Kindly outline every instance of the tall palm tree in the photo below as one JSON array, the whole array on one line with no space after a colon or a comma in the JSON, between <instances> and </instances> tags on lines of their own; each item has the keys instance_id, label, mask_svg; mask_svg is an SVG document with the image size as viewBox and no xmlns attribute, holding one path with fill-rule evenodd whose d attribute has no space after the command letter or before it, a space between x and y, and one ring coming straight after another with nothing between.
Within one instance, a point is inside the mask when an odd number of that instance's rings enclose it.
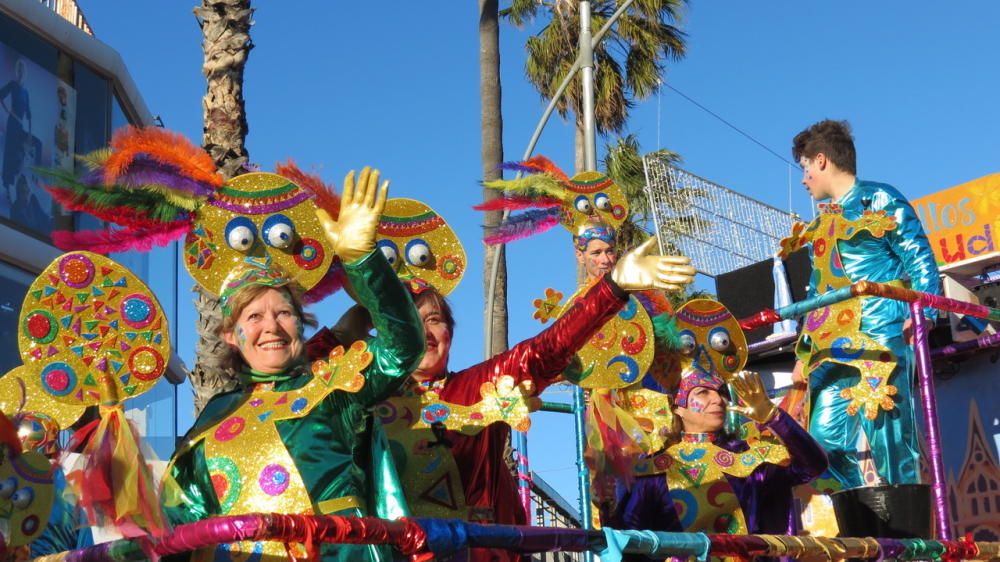
<instances>
[{"instance_id":1,"label":"tall palm tree","mask_svg":"<svg viewBox=\"0 0 1000 562\"><path fill-rule=\"evenodd\" d=\"M483 179L487 181L501 179L502 173L499 167L503 160L499 38L499 0L479 0L479 48L481 112L481 152ZM493 355L508 349L507 277L504 245L487 245L484 263L484 312L493 307L493 324L486 328L491 345ZM485 224L487 228L497 226L501 217L500 211L486 213ZM499 260L495 289L492 302L490 302L490 284L494 260ZM495 190L483 188L484 202L499 195Z\"/></svg>"},{"instance_id":2,"label":"tall palm tree","mask_svg":"<svg viewBox=\"0 0 1000 562\"><path fill-rule=\"evenodd\" d=\"M253 45L249 34L253 11L248 0L204 0L194 10L203 34L203 73L207 80L207 90L203 100L203 146L213 159L223 176L228 179L244 170L249 160L245 145L248 128L242 91L245 65ZM213 395L236 387L237 377L220 362L225 344L219 336L222 318L217 298L195 286L195 305L198 316L197 326L196 363L190 376L195 396L195 416Z\"/></svg>"},{"instance_id":3,"label":"tall palm tree","mask_svg":"<svg viewBox=\"0 0 1000 562\"><path fill-rule=\"evenodd\" d=\"M595 119L600 134L619 133L624 129L630 109L636 101L644 99L657 91L668 60L677 60L685 54L684 33L672 24L679 21L684 0L636 0L618 20L594 51ZM527 52L526 75L544 98L550 99L576 59L580 25L577 1L570 0L513 0L511 6L500 13L518 27L541 13L548 17L548 24L536 35L530 37L526 45ZM582 94L579 82L575 80L556 107L564 119L572 112L576 125L576 171L583 170L583 127L581 107ZM592 33L596 33L617 9L617 0L591 0Z\"/></svg>"}]
</instances>

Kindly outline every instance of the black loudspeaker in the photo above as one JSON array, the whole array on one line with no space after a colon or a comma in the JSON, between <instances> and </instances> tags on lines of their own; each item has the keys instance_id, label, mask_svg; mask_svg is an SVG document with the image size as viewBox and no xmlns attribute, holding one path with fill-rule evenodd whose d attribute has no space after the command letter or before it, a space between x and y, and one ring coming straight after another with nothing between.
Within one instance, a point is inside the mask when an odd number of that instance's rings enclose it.
<instances>
[{"instance_id":1,"label":"black loudspeaker","mask_svg":"<svg viewBox=\"0 0 1000 562\"><path fill-rule=\"evenodd\" d=\"M746 318L766 308L774 308L773 259L768 259L716 277L716 291L719 301L723 304L738 318ZM784 262L793 302L805 299L811 271L811 264L807 250L803 249L790 255ZM773 326L766 326L746 333L748 343L752 344L763 340L773 332Z\"/></svg>"},{"instance_id":2,"label":"black loudspeaker","mask_svg":"<svg viewBox=\"0 0 1000 562\"><path fill-rule=\"evenodd\" d=\"M994 308L1000 307L1000 281L993 281L995 282L988 283L975 287L973 291L982 305Z\"/></svg>"}]
</instances>

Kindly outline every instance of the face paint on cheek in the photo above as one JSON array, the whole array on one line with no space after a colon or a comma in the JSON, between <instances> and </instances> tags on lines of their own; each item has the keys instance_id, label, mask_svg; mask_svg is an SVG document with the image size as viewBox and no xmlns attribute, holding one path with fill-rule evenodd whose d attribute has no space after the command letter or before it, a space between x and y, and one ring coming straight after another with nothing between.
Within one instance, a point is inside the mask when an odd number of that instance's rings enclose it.
<instances>
[{"instance_id":1,"label":"face paint on cheek","mask_svg":"<svg viewBox=\"0 0 1000 562\"><path fill-rule=\"evenodd\" d=\"M689 398L688 405L688 409L694 413L702 413L708 405L701 400L697 398Z\"/></svg>"},{"instance_id":2,"label":"face paint on cheek","mask_svg":"<svg viewBox=\"0 0 1000 562\"><path fill-rule=\"evenodd\" d=\"M240 350L244 350L246 346L247 338L246 334L241 326L237 325L235 330L238 346Z\"/></svg>"}]
</instances>

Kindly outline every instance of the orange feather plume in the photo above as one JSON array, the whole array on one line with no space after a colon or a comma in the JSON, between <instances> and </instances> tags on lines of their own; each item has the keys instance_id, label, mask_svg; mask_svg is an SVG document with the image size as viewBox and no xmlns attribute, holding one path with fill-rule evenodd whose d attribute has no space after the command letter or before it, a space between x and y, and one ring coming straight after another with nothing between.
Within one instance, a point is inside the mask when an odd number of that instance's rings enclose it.
<instances>
[{"instance_id":1,"label":"orange feather plume","mask_svg":"<svg viewBox=\"0 0 1000 562\"><path fill-rule=\"evenodd\" d=\"M276 173L292 181L300 187L313 194L316 205L329 213L334 220L338 219L341 201L340 196L336 193L334 185L325 183L317 174L310 174L302 171L292 159L288 159L285 163L276 163L275 169Z\"/></svg>"},{"instance_id":2,"label":"orange feather plume","mask_svg":"<svg viewBox=\"0 0 1000 562\"><path fill-rule=\"evenodd\" d=\"M211 157L201 148L195 145L182 135L155 127L138 128L129 126L115 132L111 143L112 153L104 164L105 181L109 184L115 183L116 179L125 173L129 165L139 154L143 154L163 163L177 167L180 173L198 181L217 187L222 186L224 181Z\"/></svg>"},{"instance_id":3,"label":"orange feather plume","mask_svg":"<svg viewBox=\"0 0 1000 562\"><path fill-rule=\"evenodd\" d=\"M562 181L568 181L569 177L557 166L550 160L544 156L539 155L531 158L521 163L521 165L527 167L535 169L541 172L546 172Z\"/></svg>"}]
</instances>

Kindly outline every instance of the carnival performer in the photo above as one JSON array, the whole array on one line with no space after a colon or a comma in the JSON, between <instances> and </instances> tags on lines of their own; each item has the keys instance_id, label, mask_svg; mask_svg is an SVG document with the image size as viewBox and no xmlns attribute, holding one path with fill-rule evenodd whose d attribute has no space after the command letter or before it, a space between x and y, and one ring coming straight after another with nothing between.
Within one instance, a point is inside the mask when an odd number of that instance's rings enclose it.
<instances>
[{"instance_id":1,"label":"carnival performer","mask_svg":"<svg viewBox=\"0 0 1000 562\"><path fill-rule=\"evenodd\" d=\"M388 466L373 466L372 457L381 458L380 443L371 435L371 407L392 394L418 364L424 348L424 334L412 300L381 253L375 249L375 229L386 200L387 181L378 189L378 172L364 168L355 189L353 171L346 177L338 223L320 211L320 218L357 298L370 312L378 335L366 344L356 343L345 353L340 347L332 352L326 369L320 361L311 374L305 360L304 325L313 319L301 309L301 288L280 267L238 269L230 275L219 298L225 316L221 331L240 370L242 386L237 391L216 396L207 405L173 457L170 473L182 489L183 502L169 511L175 524L221 515L260 512L390 516L398 487ZM198 554L238 559L261 554L264 560L306 556L303 545L266 543L248 544L241 543ZM306 544L305 549L318 548L322 560L391 560L392 552L385 546Z\"/></svg>"},{"instance_id":2,"label":"carnival performer","mask_svg":"<svg viewBox=\"0 0 1000 562\"><path fill-rule=\"evenodd\" d=\"M484 399L481 391L484 384L496 384L501 377L512 377L514 384L530 383L533 392L540 392L559 378L577 352L598 329L626 303L629 291L648 289L678 290L693 280L694 271L686 258L649 256L656 241L654 237L619 261L550 327L539 334L480 364L458 371L449 371L448 362L455 324L450 305L435 287L410 284L426 335L426 352L419 366L413 371L412 380L400 395L434 392L443 403L473 405ZM462 517L472 521L506 524L526 524L526 516L518 500L516 483L504 460L510 427L496 422L474 436L446 430L435 432L436 439L418 444L417 459L410 450L400 468L409 505L415 515ZM415 467L420 455L441 459L440 466L452 467L426 487L407 478L417 476ZM519 554L503 550L472 549L471 555L474 560L519 560ZM390 440L405 441L392 433L392 426L386 423ZM462 516L456 508L464 505L468 515Z\"/></svg>"},{"instance_id":3,"label":"carnival performer","mask_svg":"<svg viewBox=\"0 0 1000 562\"><path fill-rule=\"evenodd\" d=\"M625 449L643 451L633 456L630 470L618 473L617 499L604 481L595 486L603 525L616 528L739 534L756 533L784 534L789 530L792 505L792 487L812 480L827 468L825 453L803 428L770 401L758 374L743 370L748 357L746 339L736 318L720 303L706 298L687 301L676 313L676 327L682 366L679 383L666 394L639 386L620 390L610 406L594 399L600 425L614 427L599 432L603 440L590 443L593 450L621 444ZM737 411L751 420L734 435L726 431L727 410ZM741 402L730 405L726 381L730 382ZM639 425L641 432L629 430ZM624 432L624 440L614 437Z\"/></svg>"},{"instance_id":4,"label":"carnival performer","mask_svg":"<svg viewBox=\"0 0 1000 562\"><path fill-rule=\"evenodd\" d=\"M811 405L809 431L829 454L831 474L847 489L864 485L857 457L858 430L864 430L881 484L919 483L919 453L912 397L914 358L907 341L912 328L907 303L878 297L861 297L809 313L797 350L796 380L807 379ZM797 227L798 234L782 247L790 251L809 244L813 268L808 294L812 297L862 280L900 285L907 277L911 289L940 295L939 271L921 223L909 201L891 185L859 180L856 176L856 153L850 126L846 121L821 120L794 137L792 152L803 168L803 183L815 201L831 200L808 228ZM924 321L933 321L937 312L926 308Z\"/></svg>"},{"instance_id":5,"label":"carnival performer","mask_svg":"<svg viewBox=\"0 0 1000 562\"><path fill-rule=\"evenodd\" d=\"M674 441L665 451L650 458L642 470L663 470L668 475L640 475L619 503L618 510L610 524L624 528L682 532L751 533L786 534L788 527L793 487L811 481L827 468L826 456L814 439L782 410L771 402L757 373L742 370L730 380L742 402L742 406L730 405L723 380L697 370L685 372L675 397L673 411L679 425L671 436ZM723 432L727 408L739 412L777 436L780 441L779 447L770 446L765 453L759 445ZM690 501L697 497L691 488L714 489L708 494L731 491L737 502L727 506L728 496L719 495L724 501L714 504ZM686 464L701 466L700 471L691 472L684 470ZM682 514L677 511L677 503L686 506ZM714 513L705 509L711 505L717 509Z\"/></svg>"}]
</instances>

